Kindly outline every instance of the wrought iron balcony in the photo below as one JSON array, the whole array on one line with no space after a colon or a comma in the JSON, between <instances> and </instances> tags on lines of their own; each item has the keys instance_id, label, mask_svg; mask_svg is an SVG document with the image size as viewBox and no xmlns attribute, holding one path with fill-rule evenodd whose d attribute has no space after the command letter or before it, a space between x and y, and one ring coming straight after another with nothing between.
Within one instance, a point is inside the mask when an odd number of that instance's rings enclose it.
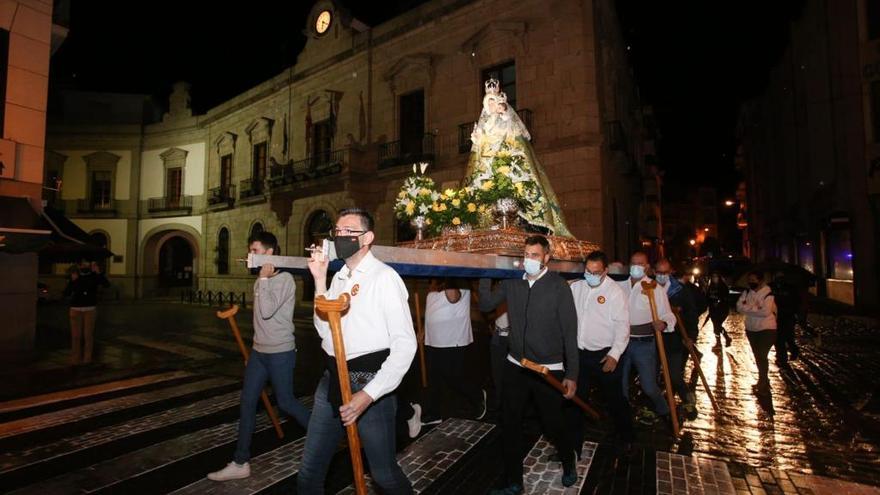
<instances>
[{"instance_id":1,"label":"wrought iron balcony","mask_svg":"<svg viewBox=\"0 0 880 495\"><path fill-rule=\"evenodd\" d=\"M227 185L225 186L220 186L209 189L208 201L208 205L212 206L224 204L230 206L234 203L235 197L235 185Z\"/></svg>"},{"instance_id":2,"label":"wrought iron balcony","mask_svg":"<svg viewBox=\"0 0 880 495\"><path fill-rule=\"evenodd\" d=\"M458 125L458 149L459 153L469 153L472 147L471 137L476 121L472 121ZM532 126L532 118L533 112L529 109L521 109L516 111L520 118L532 137L532 142L534 139L534 130Z\"/></svg>"},{"instance_id":3,"label":"wrought iron balcony","mask_svg":"<svg viewBox=\"0 0 880 495\"><path fill-rule=\"evenodd\" d=\"M435 155L435 136L432 134L425 134L420 141L406 141L402 140L385 143L380 145L378 153L378 168L383 169L420 162L433 162Z\"/></svg>"},{"instance_id":4,"label":"wrought iron balcony","mask_svg":"<svg viewBox=\"0 0 880 495\"><path fill-rule=\"evenodd\" d=\"M271 166L269 182L271 189L291 184L335 175L341 173L344 165L349 159L349 150L346 148L323 152L299 161Z\"/></svg>"},{"instance_id":5,"label":"wrought iron balcony","mask_svg":"<svg viewBox=\"0 0 880 495\"><path fill-rule=\"evenodd\" d=\"M253 178L245 179L240 182L240 199L242 200L263 195L265 191L264 181L262 177L255 177Z\"/></svg>"},{"instance_id":6,"label":"wrought iron balcony","mask_svg":"<svg viewBox=\"0 0 880 495\"><path fill-rule=\"evenodd\" d=\"M148 201L148 212L177 211L183 210L190 211L192 210L192 196L178 196L176 197L164 197L150 198Z\"/></svg>"},{"instance_id":7,"label":"wrought iron balcony","mask_svg":"<svg viewBox=\"0 0 880 495\"><path fill-rule=\"evenodd\" d=\"M111 199L103 199L92 198L88 199L79 199L77 202L77 213L102 214L106 214L110 215L115 214L116 210L115 200Z\"/></svg>"}]
</instances>

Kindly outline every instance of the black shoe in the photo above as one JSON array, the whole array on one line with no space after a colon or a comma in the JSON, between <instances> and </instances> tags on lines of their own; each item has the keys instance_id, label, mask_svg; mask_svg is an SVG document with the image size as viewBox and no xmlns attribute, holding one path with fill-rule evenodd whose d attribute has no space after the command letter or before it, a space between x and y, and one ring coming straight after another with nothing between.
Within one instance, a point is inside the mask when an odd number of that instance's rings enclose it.
<instances>
[{"instance_id":1,"label":"black shoe","mask_svg":"<svg viewBox=\"0 0 880 495\"><path fill-rule=\"evenodd\" d=\"M573 455L569 462L563 464L563 468L562 483L564 487L569 487L573 485L577 482L578 477L576 467L577 452L572 452L576 455Z\"/></svg>"},{"instance_id":2,"label":"black shoe","mask_svg":"<svg viewBox=\"0 0 880 495\"><path fill-rule=\"evenodd\" d=\"M518 484L513 484L503 488L497 489L490 491L490 495L519 495L523 493L523 489L522 485Z\"/></svg>"}]
</instances>

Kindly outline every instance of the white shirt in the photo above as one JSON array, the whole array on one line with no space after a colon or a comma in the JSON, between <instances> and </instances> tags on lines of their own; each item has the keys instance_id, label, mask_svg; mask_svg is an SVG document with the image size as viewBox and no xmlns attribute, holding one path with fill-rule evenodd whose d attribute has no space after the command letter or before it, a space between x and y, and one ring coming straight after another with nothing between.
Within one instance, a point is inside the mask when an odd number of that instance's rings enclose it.
<instances>
[{"instance_id":1,"label":"white shirt","mask_svg":"<svg viewBox=\"0 0 880 495\"><path fill-rule=\"evenodd\" d=\"M628 298L617 282L606 276L598 287L593 288L584 280L579 280L573 283L571 287L578 317L578 347L585 350L596 351L611 347L607 355L617 361L627 347L630 335L628 305Z\"/></svg>"},{"instance_id":2,"label":"white shirt","mask_svg":"<svg viewBox=\"0 0 880 495\"><path fill-rule=\"evenodd\" d=\"M426 301L425 318L425 345L442 348L467 346L473 342L473 336L471 320L471 304L470 290L460 290L462 297L455 303L451 303L447 298L445 291L437 291L428 293Z\"/></svg>"},{"instance_id":3,"label":"white shirt","mask_svg":"<svg viewBox=\"0 0 880 495\"><path fill-rule=\"evenodd\" d=\"M363 389L374 401L395 390L408 370L415 354L417 345L408 300L408 292L401 278L395 271L368 252L353 271L345 265L333 278L329 289L325 295L329 299L336 299L344 292L350 295L350 308L341 318L342 333L347 360L389 348L390 353L373 379ZM315 312L314 320L315 326L322 340L322 349L331 356L335 356L329 323Z\"/></svg>"},{"instance_id":4,"label":"white shirt","mask_svg":"<svg viewBox=\"0 0 880 495\"><path fill-rule=\"evenodd\" d=\"M641 325L651 323L653 319L650 306L650 302L647 296L643 291L641 284L642 281L651 281L646 277L637 281L633 286L631 278L629 283L631 286L629 298L629 321L631 326ZM658 318L662 321L666 322L667 327L663 332L675 332L676 318L672 310L665 290L658 284L654 291L654 297Z\"/></svg>"},{"instance_id":5,"label":"white shirt","mask_svg":"<svg viewBox=\"0 0 880 495\"><path fill-rule=\"evenodd\" d=\"M527 273L523 273L523 279L529 283L529 287L532 288L535 282L541 278L547 273L548 269L546 266L534 279L529 279ZM561 362L557 363L549 363L551 364L537 363L547 368L549 371L565 371L564 363ZM522 367L522 364L515 359L508 353L507 360L510 362L518 366Z\"/></svg>"},{"instance_id":6,"label":"white shirt","mask_svg":"<svg viewBox=\"0 0 880 495\"><path fill-rule=\"evenodd\" d=\"M777 327L775 299L770 288L765 285L757 290L747 290L741 294L736 306L738 312L745 316L745 326L747 331L775 330Z\"/></svg>"}]
</instances>

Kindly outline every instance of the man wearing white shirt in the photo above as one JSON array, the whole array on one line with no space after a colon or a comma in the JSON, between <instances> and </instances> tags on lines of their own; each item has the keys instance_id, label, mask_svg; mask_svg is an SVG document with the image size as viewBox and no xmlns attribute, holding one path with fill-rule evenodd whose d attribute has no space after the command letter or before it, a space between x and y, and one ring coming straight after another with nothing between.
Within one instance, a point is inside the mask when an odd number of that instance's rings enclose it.
<instances>
[{"instance_id":1,"label":"man wearing white shirt","mask_svg":"<svg viewBox=\"0 0 880 495\"><path fill-rule=\"evenodd\" d=\"M570 284L577 312L579 360L578 395L586 401L590 382L597 384L607 406L615 427L615 445L624 451L633 439L630 406L622 391L622 368L618 363L629 342L629 328L628 297L616 282L607 275L607 256L602 251L594 251L587 256L584 278ZM569 407L575 439L575 447L581 446L584 439L584 420L582 411L575 407Z\"/></svg>"},{"instance_id":2,"label":"man wearing white shirt","mask_svg":"<svg viewBox=\"0 0 880 495\"><path fill-rule=\"evenodd\" d=\"M631 368L635 366L639 375L641 388L653 403L654 411L645 410L640 414L646 422L653 423L658 419L657 415L665 419L670 413L669 407L657 383L658 367L657 346L655 340L655 329L661 332L674 332L676 321L665 292L659 287L653 291L658 320L654 320L651 310L650 302L640 283L650 280L646 277L646 272L649 267L647 254L637 251L630 258L630 291L628 298L630 333L629 343L621 361L623 394L628 398L629 394Z\"/></svg>"},{"instance_id":3,"label":"man wearing white shirt","mask_svg":"<svg viewBox=\"0 0 880 495\"><path fill-rule=\"evenodd\" d=\"M416 350L416 341L408 301L408 292L398 274L371 254L370 247L374 240L373 219L364 209L353 208L340 211L335 227L331 232L337 254L346 264L332 279L330 288L326 289L328 262L319 250L314 250L308 266L315 279L316 295L334 299L345 293L350 294L350 308L340 319L353 396L350 402L342 404L335 364L333 343L329 325L324 314L315 313L314 324L321 338L328 368L317 387L297 482L299 493L324 493L324 484L329 465L339 443L345 434L343 427L356 423L374 482L387 494L412 494L412 488L396 461L395 417L397 405L394 393L410 366Z\"/></svg>"}]
</instances>

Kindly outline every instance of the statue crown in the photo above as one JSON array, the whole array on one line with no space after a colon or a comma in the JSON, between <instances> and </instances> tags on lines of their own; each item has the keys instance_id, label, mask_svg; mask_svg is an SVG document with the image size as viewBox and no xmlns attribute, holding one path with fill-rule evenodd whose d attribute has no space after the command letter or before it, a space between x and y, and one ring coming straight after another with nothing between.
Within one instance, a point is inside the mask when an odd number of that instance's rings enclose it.
<instances>
[{"instance_id":1,"label":"statue crown","mask_svg":"<svg viewBox=\"0 0 880 495\"><path fill-rule=\"evenodd\" d=\"M497 79L491 78L485 82L485 92L488 94L498 94L500 91L500 83Z\"/></svg>"}]
</instances>

